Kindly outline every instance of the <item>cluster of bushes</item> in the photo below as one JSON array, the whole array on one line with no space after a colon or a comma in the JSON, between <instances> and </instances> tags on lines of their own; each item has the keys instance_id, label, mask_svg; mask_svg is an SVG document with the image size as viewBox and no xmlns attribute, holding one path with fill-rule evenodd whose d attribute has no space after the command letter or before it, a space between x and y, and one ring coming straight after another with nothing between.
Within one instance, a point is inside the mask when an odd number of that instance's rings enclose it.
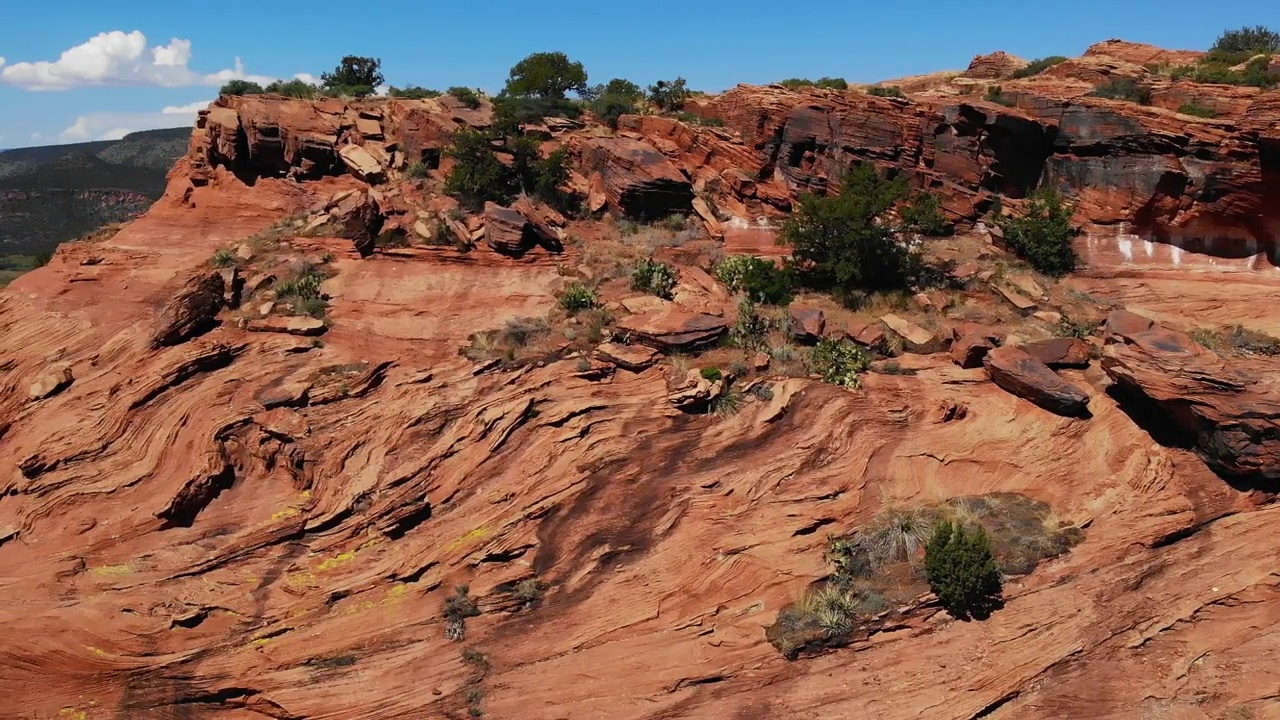
<instances>
[{"instance_id":1,"label":"cluster of bushes","mask_svg":"<svg viewBox=\"0 0 1280 720\"><path fill-rule=\"evenodd\" d=\"M723 259L714 266L714 274L730 291L742 293L750 302L771 305L788 305L792 299L794 281L791 265L784 263L780 265L768 260L748 255L734 255Z\"/></svg>"},{"instance_id":2,"label":"cluster of bushes","mask_svg":"<svg viewBox=\"0 0 1280 720\"><path fill-rule=\"evenodd\" d=\"M1211 108L1199 104L1194 101L1188 101L1179 107L1178 112L1182 114L1196 117L1209 118L1214 118L1218 117L1218 113Z\"/></svg>"},{"instance_id":3,"label":"cluster of bushes","mask_svg":"<svg viewBox=\"0 0 1280 720\"><path fill-rule=\"evenodd\" d=\"M566 209L569 198L561 188L568 179L571 161L567 149L561 148L546 157L542 157L537 139L524 135L503 135L493 130L467 130L455 132L452 143L443 153L456 163L445 184L445 191L470 210L479 211L487 201L507 204L516 194L524 194L538 199L557 209ZM499 149L508 155L512 162L504 163L499 157Z\"/></svg>"},{"instance_id":4,"label":"cluster of bushes","mask_svg":"<svg viewBox=\"0 0 1280 720\"><path fill-rule=\"evenodd\" d=\"M987 87L985 98L986 101L1008 106L1015 106L1015 101L1004 94L1002 86L998 85L992 85Z\"/></svg>"},{"instance_id":5,"label":"cluster of bushes","mask_svg":"<svg viewBox=\"0 0 1280 720\"><path fill-rule=\"evenodd\" d=\"M881 177L873 164L863 162L844 176L839 194L826 196L806 195L801 197L792 215L783 223L780 235L781 242L792 247L795 277L800 285L821 291L832 292L849 301L860 293L907 288L922 268L920 254L899 240L899 234L932 231L947 225L934 197L910 191L905 174L889 179ZM901 207L896 218L890 212Z\"/></svg>"},{"instance_id":6,"label":"cluster of bushes","mask_svg":"<svg viewBox=\"0 0 1280 720\"><path fill-rule=\"evenodd\" d=\"M874 86L868 89L868 94L879 97L906 98L905 93L897 86Z\"/></svg>"},{"instance_id":7,"label":"cluster of bushes","mask_svg":"<svg viewBox=\"0 0 1280 720\"><path fill-rule=\"evenodd\" d=\"M220 88L220 95L233 95L238 96L264 94L275 94L298 99L313 99L321 93L321 89L315 85L306 82L297 79L286 81L275 81L264 87L254 82L242 80L232 80Z\"/></svg>"},{"instance_id":8,"label":"cluster of bushes","mask_svg":"<svg viewBox=\"0 0 1280 720\"><path fill-rule=\"evenodd\" d=\"M934 507L886 510L851 535L830 537L825 556L832 569L825 582L806 593L799 601L783 609L774 625L766 630L767 639L790 660L803 653L845 645L856 636L857 630L891 607L909 602L927 586L951 615L962 620L983 619L1002 605L1003 576L1029 574L1041 560L1061 556L1082 540L1083 534L1078 528L1061 526L1052 516L1048 505L1010 492L975 497L958 498Z\"/></svg>"},{"instance_id":9,"label":"cluster of bushes","mask_svg":"<svg viewBox=\"0 0 1280 720\"><path fill-rule=\"evenodd\" d=\"M1133 102L1142 105L1150 105L1152 97L1152 91L1150 86L1132 79L1123 78L1110 80L1094 89L1089 95L1095 97Z\"/></svg>"},{"instance_id":10,"label":"cluster of bushes","mask_svg":"<svg viewBox=\"0 0 1280 720\"><path fill-rule=\"evenodd\" d=\"M1240 325L1218 329L1199 328L1192 332L1192 338L1201 345L1211 350L1246 355L1280 356L1280 340L1264 333L1246 328Z\"/></svg>"},{"instance_id":11,"label":"cluster of bushes","mask_svg":"<svg viewBox=\"0 0 1280 720\"><path fill-rule=\"evenodd\" d=\"M1014 79L1022 79L1034 76L1043 72L1049 68L1066 61L1068 58L1061 56L1047 56L1049 57L1040 58L1033 60L1025 67L1014 72L1011 77Z\"/></svg>"},{"instance_id":12,"label":"cluster of bushes","mask_svg":"<svg viewBox=\"0 0 1280 720\"><path fill-rule=\"evenodd\" d=\"M1198 64L1174 68L1169 75L1174 79L1189 79L1197 83L1253 86L1263 88L1273 88L1280 84L1280 74L1270 69L1272 55L1280 52L1280 34L1264 26L1255 26L1226 31L1217 40L1205 57ZM1231 69L1242 64L1246 65L1241 72Z\"/></svg>"},{"instance_id":13,"label":"cluster of bushes","mask_svg":"<svg viewBox=\"0 0 1280 720\"><path fill-rule=\"evenodd\" d=\"M843 90L847 90L849 86L847 82L844 78L823 77L816 80L805 78L792 78L781 81L778 84L793 90L796 90L803 87L814 87L826 89Z\"/></svg>"}]
</instances>

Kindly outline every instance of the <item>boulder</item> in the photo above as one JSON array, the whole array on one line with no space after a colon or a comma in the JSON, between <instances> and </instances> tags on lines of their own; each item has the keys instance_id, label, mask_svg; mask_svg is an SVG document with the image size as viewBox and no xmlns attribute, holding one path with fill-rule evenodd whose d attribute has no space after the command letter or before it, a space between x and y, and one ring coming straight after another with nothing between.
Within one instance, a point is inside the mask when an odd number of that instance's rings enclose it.
<instances>
[{"instance_id":1,"label":"boulder","mask_svg":"<svg viewBox=\"0 0 1280 720\"><path fill-rule=\"evenodd\" d=\"M672 304L668 309L636 315L621 320L618 324L619 330L630 335L638 342L663 351L687 350L716 341L728 331L728 324L724 318L691 312Z\"/></svg>"},{"instance_id":2,"label":"boulder","mask_svg":"<svg viewBox=\"0 0 1280 720\"><path fill-rule=\"evenodd\" d=\"M545 248L559 252L563 247L563 243L566 237L564 227L567 223L566 218L556 210L544 204L535 202L526 197L521 197L513 206L528 222L530 227L536 235L540 244Z\"/></svg>"},{"instance_id":3,"label":"boulder","mask_svg":"<svg viewBox=\"0 0 1280 720\"><path fill-rule=\"evenodd\" d=\"M28 389L28 395L31 400L40 400L57 394L71 385L74 379L70 366L63 365L51 368L41 375Z\"/></svg>"},{"instance_id":4,"label":"boulder","mask_svg":"<svg viewBox=\"0 0 1280 720\"><path fill-rule=\"evenodd\" d=\"M1127 342L1131 336L1148 331L1154 328L1156 324L1154 320L1126 310L1115 310L1110 313L1105 322L1105 333L1104 338L1106 343L1121 342Z\"/></svg>"},{"instance_id":5,"label":"boulder","mask_svg":"<svg viewBox=\"0 0 1280 720\"><path fill-rule=\"evenodd\" d=\"M915 353L926 354L937 351L940 344L938 338L931 332L894 314L887 314L880 318L882 322L905 341L904 350Z\"/></svg>"},{"instance_id":6,"label":"boulder","mask_svg":"<svg viewBox=\"0 0 1280 720\"><path fill-rule=\"evenodd\" d=\"M1069 337L1067 338L1052 338L1023 344L1019 347L1028 354L1052 368L1070 367L1075 368L1083 368L1088 366L1091 360L1091 344L1079 338Z\"/></svg>"},{"instance_id":7,"label":"boulder","mask_svg":"<svg viewBox=\"0 0 1280 720\"><path fill-rule=\"evenodd\" d=\"M308 316L271 316L262 318L252 319L247 322L245 329L252 332L263 332L280 333L303 336L317 336L323 334L327 329L325 322L321 319Z\"/></svg>"},{"instance_id":8,"label":"boulder","mask_svg":"<svg viewBox=\"0 0 1280 720\"><path fill-rule=\"evenodd\" d=\"M966 71L960 76L972 79L1005 79L1011 77L1013 73L1029 65L1029 61L1002 51L998 51L987 55L974 56Z\"/></svg>"},{"instance_id":9,"label":"boulder","mask_svg":"<svg viewBox=\"0 0 1280 720\"><path fill-rule=\"evenodd\" d=\"M668 393L668 401L677 408L686 412L700 412L714 399L719 396L723 389L723 381L719 380L713 382L701 376L700 372L695 369L690 369L680 385Z\"/></svg>"},{"instance_id":10,"label":"boulder","mask_svg":"<svg viewBox=\"0 0 1280 720\"><path fill-rule=\"evenodd\" d=\"M224 293L223 299L226 306L232 308L239 307L240 301L241 289L243 285L243 280L240 276L237 268L233 265L232 267L222 268L218 272L223 281Z\"/></svg>"},{"instance_id":11,"label":"boulder","mask_svg":"<svg viewBox=\"0 0 1280 720\"><path fill-rule=\"evenodd\" d=\"M373 184L386 180L385 168L367 151L359 145L347 145L338 150L338 155L350 173L360 180Z\"/></svg>"},{"instance_id":12,"label":"boulder","mask_svg":"<svg viewBox=\"0 0 1280 720\"><path fill-rule=\"evenodd\" d=\"M994 383L1011 394L1025 399L1051 412L1066 416L1081 416L1087 413L1089 395L1061 378L1047 366L1018 347L1005 346L989 351L984 359L983 364Z\"/></svg>"},{"instance_id":13,"label":"boulder","mask_svg":"<svg viewBox=\"0 0 1280 720\"><path fill-rule=\"evenodd\" d=\"M988 352L1002 344L1006 337L1004 333L973 323L966 322L955 326L952 331L951 355L954 361L962 368L971 369L982 366L983 361Z\"/></svg>"},{"instance_id":14,"label":"boulder","mask_svg":"<svg viewBox=\"0 0 1280 720\"><path fill-rule=\"evenodd\" d=\"M856 343L868 348L878 349L884 347L887 340L884 330L877 322L852 324L846 332L846 337Z\"/></svg>"},{"instance_id":15,"label":"boulder","mask_svg":"<svg viewBox=\"0 0 1280 720\"><path fill-rule=\"evenodd\" d=\"M526 252L536 241L533 230L525 216L515 209L502 206L492 202L486 202L484 209L484 237L487 244L496 251L505 255L518 256Z\"/></svg>"},{"instance_id":16,"label":"boulder","mask_svg":"<svg viewBox=\"0 0 1280 720\"><path fill-rule=\"evenodd\" d=\"M1211 468L1223 475L1280 481L1280 385L1276 384L1280 366L1275 360L1232 363L1198 345L1188 335L1153 325L1149 330L1127 332L1123 339L1104 348L1101 367L1116 384L1116 393L1135 402L1127 408L1141 423L1143 416L1174 427ZM1125 322L1137 322L1130 318L1119 318Z\"/></svg>"},{"instance_id":17,"label":"boulder","mask_svg":"<svg viewBox=\"0 0 1280 720\"><path fill-rule=\"evenodd\" d=\"M792 304L790 308L790 333L793 339L803 344L815 344L824 336L826 328L825 314L822 309Z\"/></svg>"},{"instance_id":18,"label":"boulder","mask_svg":"<svg viewBox=\"0 0 1280 720\"><path fill-rule=\"evenodd\" d=\"M377 239L383 229L385 218L375 198L368 192L361 191L343 195L334 202L329 210L330 221L336 228L334 235L352 240L356 250L361 257L368 257L374 252Z\"/></svg>"},{"instance_id":19,"label":"boulder","mask_svg":"<svg viewBox=\"0 0 1280 720\"><path fill-rule=\"evenodd\" d=\"M191 277L163 307L152 334L152 348L179 344L208 330L215 324L217 314L223 307L225 291L223 278L217 270L211 270Z\"/></svg>"},{"instance_id":20,"label":"boulder","mask_svg":"<svg viewBox=\"0 0 1280 720\"><path fill-rule=\"evenodd\" d=\"M752 368L758 371L763 371L768 369L771 362L771 358L769 354L763 351L759 351L754 354L751 361Z\"/></svg>"},{"instance_id":21,"label":"boulder","mask_svg":"<svg viewBox=\"0 0 1280 720\"><path fill-rule=\"evenodd\" d=\"M624 137L586 138L582 151L584 170L593 174L593 190L598 183L600 192L612 211L630 217L645 220L655 220L673 214L687 214L693 210L694 195L690 181L666 156L651 145L639 139Z\"/></svg>"},{"instance_id":22,"label":"boulder","mask_svg":"<svg viewBox=\"0 0 1280 720\"><path fill-rule=\"evenodd\" d=\"M596 348L594 352L595 357L602 361L611 363L626 370L637 372L644 370L653 364L658 357L658 352L654 349L649 347L636 345L625 345L614 343L605 343Z\"/></svg>"}]
</instances>

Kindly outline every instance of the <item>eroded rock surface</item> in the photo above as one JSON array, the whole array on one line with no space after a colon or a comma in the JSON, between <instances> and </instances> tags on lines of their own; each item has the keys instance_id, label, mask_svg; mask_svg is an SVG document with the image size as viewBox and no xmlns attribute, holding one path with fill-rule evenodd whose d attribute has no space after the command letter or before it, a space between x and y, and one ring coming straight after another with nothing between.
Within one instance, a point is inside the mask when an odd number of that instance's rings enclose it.
<instances>
[{"instance_id":1,"label":"eroded rock surface","mask_svg":"<svg viewBox=\"0 0 1280 720\"><path fill-rule=\"evenodd\" d=\"M983 364L994 383L1009 392L1052 412L1066 416L1078 416L1086 414L1090 400L1089 395L1057 375L1045 364L1018 347L1007 346L993 349L984 356Z\"/></svg>"},{"instance_id":2,"label":"eroded rock surface","mask_svg":"<svg viewBox=\"0 0 1280 720\"><path fill-rule=\"evenodd\" d=\"M1124 342L1107 345L1100 365L1123 391L1149 403L1134 408L1144 421L1159 424L1169 422L1191 442L1209 465L1227 475L1280 481L1280 388L1276 384L1280 363L1259 361L1251 366L1238 366L1201 347L1185 334L1157 326L1124 336Z\"/></svg>"}]
</instances>

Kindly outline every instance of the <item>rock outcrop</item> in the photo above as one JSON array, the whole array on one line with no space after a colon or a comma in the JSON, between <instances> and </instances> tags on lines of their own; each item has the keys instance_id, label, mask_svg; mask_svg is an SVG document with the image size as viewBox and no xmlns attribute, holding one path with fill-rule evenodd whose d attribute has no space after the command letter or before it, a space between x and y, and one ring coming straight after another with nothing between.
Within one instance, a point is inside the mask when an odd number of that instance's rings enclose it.
<instances>
[{"instance_id":1,"label":"rock outcrop","mask_svg":"<svg viewBox=\"0 0 1280 720\"><path fill-rule=\"evenodd\" d=\"M646 220L655 220L674 214L686 214L691 212L694 195L691 183L669 159L651 145L639 139L623 137L585 139L582 149L583 167L591 175L592 192L602 194L611 209L624 216Z\"/></svg>"},{"instance_id":2,"label":"rock outcrop","mask_svg":"<svg viewBox=\"0 0 1280 720\"><path fill-rule=\"evenodd\" d=\"M1071 337L1067 338L1052 338L1023 344L1019 346L1023 351L1051 368L1080 368L1087 367L1091 362L1092 346L1087 342L1079 338Z\"/></svg>"},{"instance_id":3,"label":"rock outcrop","mask_svg":"<svg viewBox=\"0 0 1280 720\"><path fill-rule=\"evenodd\" d=\"M1008 392L1031 402L1051 412L1066 416L1080 416L1086 414L1090 399L1088 394L1059 377L1046 365L1018 347L1004 346L986 353L983 364L994 383Z\"/></svg>"},{"instance_id":4,"label":"rock outcrop","mask_svg":"<svg viewBox=\"0 0 1280 720\"><path fill-rule=\"evenodd\" d=\"M1030 64L1027 60L1002 51L998 51L994 53L974 57L962 77L973 79L989 79L993 80L1009 78L1017 71Z\"/></svg>"},{"instance_id":5,"label":"rock outcrop","mask_svg":"<svg viewBox=\"0 0 1280 720\"><path fill-rule=\"evenodd\" d=\"M1101 365L1123 393L1146 402L1133 412L1147 415L1140 420L1172 425L1190 441L1207 464L1224 475L1280 481L1280 386L1276 386L1280 363L1269 362L1250 368L1236 367L1196 343L1187 335L1157 326L1123 335L1123 341L1106 346Z\"/></svg>"},{"instance_id":6,"label":"rock outcrop","mask_svg":"<svg viewBox=\"0 0 1280 720\"><path fill-rule=\"evenodd\" d=\"M225 289L222 277L219 272L211 270L194 274L164 305L156 322L152 335L152 347L158 347L179 344L208 330L215 324L217 315L223 306Z\"/></svg>"},{"instance_id":7,"label":"rock outcrop","mask_svg":"<svg viewBox=\"0 0 1280 720\"><path fill-rule=\"evenodd\" d=\"M725 318L691 312L669 303L669 307L624 318L618 322L619 330L632 336L634 340L663 351L677 351L691 349L716 341L728 331L728 325Z\"/></svg>"},{"instance_id":8,"label":"rock outcrop","mask_svg":"<svg viewBox=\"0 0 1280 720\"><path fill-rule=\"evenodd\" d=\"M970 369L981 367L987 354L1005 341L1006 333L992 328L968 322L959 324L952 329L951 356L960 367Z\"/></svg>"}]
</instances>

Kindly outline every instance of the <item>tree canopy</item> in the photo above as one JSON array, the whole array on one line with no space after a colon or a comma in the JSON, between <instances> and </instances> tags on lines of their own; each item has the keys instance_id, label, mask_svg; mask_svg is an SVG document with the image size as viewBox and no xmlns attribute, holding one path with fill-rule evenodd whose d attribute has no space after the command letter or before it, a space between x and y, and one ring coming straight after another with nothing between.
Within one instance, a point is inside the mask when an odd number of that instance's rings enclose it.
<instances>
[{"instance_id":1,"label":"tree canopy","mask_svg":"<svg viewBox=\"0 0 1280 720\"><path fill-rule=\"evenodd\" d=\"M556 99L563 99L569 91L581 92L587 88L588 75L582 64L571 60L563 52L540 52L529 55L511 68L504 92L509 95Z\"/></svg>"},{"instance_id":2,"label":"tree canopy","mask_svg":"<svg viewBox=\"0 0 1280 720\"><path fill-rule=\"evenodd\" d=\"M381 72L381 59L358 56L345 56L332 73L323 73L321 77L323 88L328 91L361 97L373 94L376 88L384 83L384 77Z\"/></svg>"}]
</instances>

